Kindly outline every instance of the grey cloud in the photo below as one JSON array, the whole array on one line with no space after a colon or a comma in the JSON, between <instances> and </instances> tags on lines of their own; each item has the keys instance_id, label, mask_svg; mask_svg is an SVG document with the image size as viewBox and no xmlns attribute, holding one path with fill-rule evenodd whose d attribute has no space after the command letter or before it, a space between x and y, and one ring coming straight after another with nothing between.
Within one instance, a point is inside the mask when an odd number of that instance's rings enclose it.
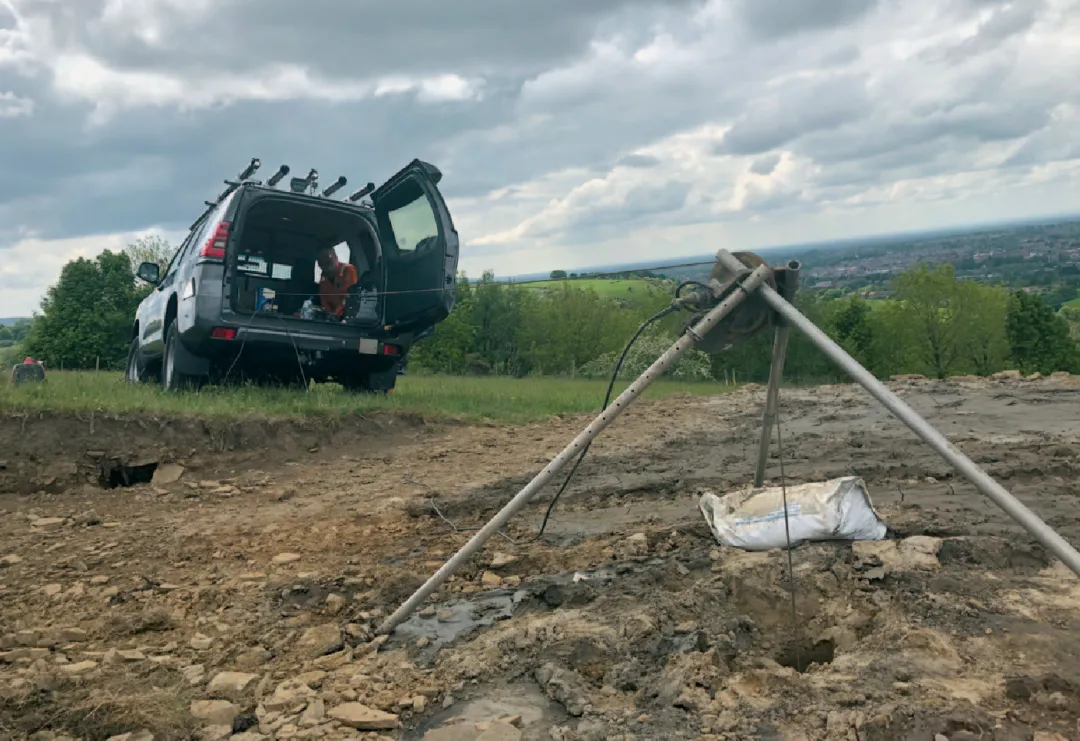
<instances>
[{"instance_id":1,"label":"grey cloud","mask_svg":"<svg viewBox=\"0 0 1080 741\"><path fill-rule=\"evenodd\" d=\"M771 175L781 160L781 154L770 154L758 158L750 165L750 171L755 174L765 176Z\"/></svg>"},{"instance_id":2,"label":"grey cloud","mask_svg":"<svg viewBox=\"0 0 1080 741\"><path fill-rule=\"evenodd\" d=\"M186 13L174 11L159 20L167 31L157 43L148 44L124 28L112 33L90 32L90 24L101 15L105 0L84 0L59 6L49 0L35 0L33 6L52 15L59 35L76 40L93 55L121 67L173 71L246 70L270 61L308 65L319 71L356 78L389 73L400 74L526 70L538 69L576 53L589 41L599 20L628 7L637 10L658 6L685 7L692 0L552 0L542 3L511 3L500 0L471 0L467 4L438 0L400 0L376 4L330 0L219 0L205 23L186 22Z\"/></svg>"},{"instance_id":3,"label":"grey cloud","mask_svg":"<svg viewBox=\"0 0 1080 741\"><path fill-rule=\"evenodd\" d=\"M998 9L988 20L981 24L975 34L942 53L941 57L954 63L958 63L975 56L998 50L1003 42L1012 37L1027 31L1035 22L1042 2L1036 0L1025 4L1018 3L1010 4Z\"/></svg>"},{"instance_id":4,"label":"grey cloud","mask_svg":"<svg viewBox=\"0 0 1080 741\"><path fill-rule=\"evenodd\" d=\"M642 154L630 154L622 157L616 162L616 166L621 166L630 168L645 169L653 168L661 164L661 160L654 156Z\"/></svg>"},{"instance_id":5,"label":"grey cloud","mask_svg":"<svg viewBox=\"0 0 1080 741\"><path fill-rule=\"evenodd\" d=\"M869 114L873 106L865 91L865 79L859 76L842 75L812 86L793 84L757 104L746 114L738 119L715 149L717 154L751 155L769 151L787 144L795 139L813 132L830 131Z\"/></svg>"},{"instance_id":6,"label":"grey cloud","mask_svg":"<svg viewBox=\"0 0 1080 741\"><path fill-rule=\"evenodd\" d=\"M736 5L747 28L760 37L769 38L780 37L803 31L846 25L869 13L878 4L878 0L736 0Z\"/></svg>"}]
</instances>

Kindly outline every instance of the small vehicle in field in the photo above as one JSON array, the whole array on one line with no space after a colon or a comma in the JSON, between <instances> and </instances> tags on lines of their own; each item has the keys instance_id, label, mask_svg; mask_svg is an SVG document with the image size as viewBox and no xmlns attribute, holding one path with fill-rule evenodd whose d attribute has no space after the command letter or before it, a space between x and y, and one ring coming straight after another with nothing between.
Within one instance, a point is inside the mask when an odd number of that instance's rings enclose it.
<instances>
[{"instance_id":1,"label":"small vehicle in field","mask_svg":"<svg viewBox=\"0 0 1080 741\"><path fill-rule=\"evenodd\" d=\"M343 176L318 194L316 170L304 178L292 178L288 192L275 187L289 171L284 165L265 183L251 179L260 162L255 160L206 208L163 272L155 263L141 263L136 274L155 288L139 306L133 323L126 375L131 382L157 381L170 390L243 379L291 385L335 381L351 391L390 392L413 344L449 315L454 306L459 242L448 208L437 186L443 176L435 166L416 159L378 188L372 182L341 201L331 197L346 183ZM353 266L360 280L348 290L340 316L319 309L317 252L331 246L341 262Z\"/></svg>"}]
</instances>

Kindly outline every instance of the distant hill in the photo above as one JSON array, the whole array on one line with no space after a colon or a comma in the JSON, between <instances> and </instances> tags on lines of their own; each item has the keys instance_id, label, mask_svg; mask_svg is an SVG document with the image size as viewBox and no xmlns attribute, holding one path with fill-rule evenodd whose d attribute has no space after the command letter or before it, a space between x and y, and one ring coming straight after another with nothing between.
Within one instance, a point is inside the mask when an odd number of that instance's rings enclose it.
<instances>
[{"instance_id":1,"label":"distant hill","mask_svg":"<svg viewBox=\"0 0 1080 741\"><path fill-rule=\"evenodd\" d=\"M10 326L22 321L29 321L33 318L29 317L11 317L7 318L0 318L0 326Z\"/></svg>"}]
</instances>

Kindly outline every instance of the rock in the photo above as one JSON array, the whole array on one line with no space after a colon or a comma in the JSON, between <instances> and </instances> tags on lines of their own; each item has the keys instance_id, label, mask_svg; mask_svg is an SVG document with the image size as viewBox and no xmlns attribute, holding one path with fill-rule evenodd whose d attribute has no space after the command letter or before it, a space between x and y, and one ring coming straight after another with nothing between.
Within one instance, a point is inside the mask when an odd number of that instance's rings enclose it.
<instances>
[{"instance_id":1,"label":"rock","mask_svg":"<svg viewBox=\"0 0 1080 741\"><path fill-rule=\"evenodd\" d=\"M353 658L353 653L352 649L347 649L319 657L313 660L314 665L321 669L327 670L331 670L339 668L351 662Z\"/></svg>"},{"instance_id":2,"label":"rock","mask_svg":"<svg viewBox=\"0 0 1080 741\"><path fill-rule=\"evenodd\" d=\"M426 709L427 698L423 695L417 695L412 698L411 704L413 712L421 715Z\"/></svg>"},{"instance_id":3,"label":"rock","mask_svg":"<svg viewBox=\"0 0 1080 741\"><path fill-rule=\"evenodd\" d=\"M107 741L156 741L152 732L144 729L139 731L126 733L114 736L108 738ZM56 737L56 741L60 741L60 737Z\"/></svg>"},{"instance_id":4,"label":"rock","mask_svg":"<svg viewBox=\"0 0 1080 741\"><path fill-rule=\"evenodd\" d=\"M31 526L38 529L53 530L62 526L65 522L65 518L57 517L45 517L41 518L37 518L31 522Z\"/></svg>"},{"instance_id":5,"label":"rock","mask_svg":"<svg viewBox=\"0 0 1080 741\"><path fill-rule=\"evenodd\" d=\"M134 662L143 661L146 659L146 655L142 651L136 650L118 650L117 654L120 659L126 662Z\"/></svg>"},{"instance_id":6,"label":"rock","mask_svg":"<svg viewBox=\"0 0 1080 741\"><path fill-rule=\"evenodd\" d=\"M621 544L620 552L628 557L641 556L647 555L649 551L648 537L643 533L637 533L623 540Z\"/></svg>"},{"instance_id":7,"label":"rock","mask_svg":"<svg viewBox=\"0 0 1080 741\"><path fill-rule=\"evenodd\" d=\"M0 568L13 566L23 562L23 558L16 554L8 554L0 558Z\"/></svg>"},{"instance_id":8,"label":"rock","mask_svg":"<svg viewBox=\"0 0 1080 741\"><path fill-rule=\"evenodd\" d=\"M326 713L324 701L320 698L314 698L309 702L307 707L302 714L299 720L300 727L310 727L319 725L325 721L326 717Z\"/></svg>"},{"instance_id":9,"label":"rock","mask_svg":"<svg viewBox=\"0 0 1080 741\"><path fill-rule=\"evenodd\" d=\"M491 588L502 586L502 578L498 575L489 571L485 571L481 577L481 582L483 586Z\"/></svg>"},{"instance_id":10,"label":"rock","mask_svg":"<svg viewBox=\"0 0 1080 741\"><path fill-rule=\"evenodd\" d=\"M241 701L253 691L258 676L254 674L227 671L218 673L211 681L207 690L213 698Z\"/></svg>"},{"instance_id":11,"label":"rock","mask_svg":"<svg viewBox=\"0 0 1080 741\"><path fill-rule=\"evenodd\" d=\"M50 597L54 597L58 595L62 592L63 588L61 584L54 583L45 586L42 591L45 595Z\"/></svg>"},{"instance_id":12,"label":"rock","mask_svg":"<svg viewBox=\"0 0 1080 741\"><path fill-rule=\"evenodd\" d=\"M204 651L210 648L213 642L213 638L202 634L198 633L189 640L190 647L197 651Z\"/></svg>"},{"instance_id":13,"label":"rock","mask_svg":"<svg viewBox=\"0 0 1080 741\"><path fill-rule=\"evenodd\" d=\"M238 654L234 662L237 667L250 670L258 668L262 666L272 658L272 654L268 650L261 646L257 646L248 649Z\"/></svg>"},{"instance_id":14,"label":"rock","mask_svg":"<svg viewBox=\"0 0 1080 741\"><path fill-rule=\"evenodd\" d=\"M291 564L301 560L302 556L298 553L284 552L273 557L271 563L278 566Z\"/></svg>"},{"instance_id":15,"label":"rock","mask_svg":"<svg viewBox=\"0 0 1080 741\"><path fill-rule=\"evenodd\" d=\"M1040 731L1034 733L1033 741L1069 741L1065 737L1059 734L1050 732Z\"/></svg>"},{"instance_id":16,"label":"rock","mask_svg":"<svg viewBox=\"0 0 1080 741\"><path fill-rule=\"evenodd\" d=\"M454 611L448 608L441 609L437 613L437 618L439 622L448 622L454 619Z\"/></svg>"},{"instance_id":17,"label":"rock","mask_svg":"<svg viewBox=\"0 0 1080 741\"><path fill-rule=\"evenodd\" d=\"M314 626L306 630L299 640L296 645L297 650L307 658L314 659L340 650L344 644L342 632L336 623L327 623L320 625Z\"/></svg>"},{"instance_id":18,"label":"rock","mask_svg":"<svg viewBox=\"0 0 1080 741\"><path fill-rule=\"evenodd\" d=\"M510 566L516 563L518 559L515 555L502 552L496 552L493 556L490 566L493 569L498 569Z\"/></svg>"},{"instance_id":19,"label":"rock","mask_svg":"<svg viewBox=\"0 0 1080 741\"><path fill-rule=\"evenodd\" d=\"M327 609L330 614L339 614L345 606L347 601L344 597L338 594L329 594L326 599L326 605Z\"/></svg>"},{"instance_id":20,"label":"rock","mask_svg":"<svg viewBox=\"0 0 1080 741\"><path fill-rule=\"evenodd\" d=\"M180 669L180 673L190 685L195 685L201 683L205 678L205 667L201 663L184 667Z\"/></svg>"},{"instance_id":21,"label":"rock","mask_svg":"<svg viewBox=\"0 0 1080 741\"><path fill-rule=\"evenodd\" d=\"M534 675L539 685L550 698L563 705L568 713L572 716L579 717L583 715L585 707L589 702L589 697L585 681L576 673L562 669L550 662L536 669Z\"/></svg>"},{"instance_id":22,"label":"rock","mask_svg":"<svg viewBox=\"0 0 1080 741\"><path fill-rule=\"evenodd\" d=\"M364 731L389 730L397 729L400 725L398 716L368 707L359 703L353 702L337 706L329 712L329 717L348 727Z\"/></svg>"},{"instance_id":23,"label":"rock","mask_svg":"<svg viewBox=\"0 0 1080 741\"><path fill-rule=\"evenodd\" d=\"M304 707L309 699L314 697L316 693L307 684L295 678L280 683L271 697L264 699L263 706L270 712L298 711Z\"/></svg>"},{"instance_id":24,"label":"rock","mask_svg":"<svg viewBox=\"0 0 1080 741\"><path fill-rule=\"evenodd\" d=\"M151 482L153 486L163 486L175 483L180 480L184 472L184 468L178 464L173 463L169 464L159 465L154 471Z\"/></svg>"},{"instance_id":25,"label":"rock","mask_svg":"<svg viewBox=\"0 0 1080 741\"><path fill-rule=\"evenodd\" d=\"M231 702L224 700L202 700L192 702L190 708L191 715L197 719L213 726L226 725L231 729L233 721L240 714L240 708Z\"/></svg>"},{"instance_id":26,"label":"rock","mask_svg":"<svg viewBox=\"0 0 1080 741\"><path fill-rule=\"evenodd\" d=\"M87 631L79 628L64 628L59 631L58 636L61 641L70 643L85 642L88 637Z\"/></svg>"},{"instance_id":27,"label":"rock","mask_svg":"<svg viewBox=\"0 0 1080 741\"><path fill-rule=\"evenodd\" d=\"M229 739L229 741L266 741L269 737L254 731L248 731L233 735Z\"/></svg>"},{"instance_id":28,"label":"rock","mask_svg":"<svg viewBox=\"0 0 1080 741\"><path fill-rule=\"evenodd\" d=\"M232 735L233 729L231 725L212 725L203 728L199 737L201 741L223 741Z\"/></svg>"},{"instance_id":29,"label":"rock","mask_svg":"<svg viewBox=\"0 0 1080 741\"><path fill-rule=\"evenodd\" d=\"M61 672L69 676L76 676L84 674L97 668L97 662L88 660L76 663L61 665L59 668Z\"/></svg>"},{"instance_id":30,"label":"rock","mask_svg":"<svg viewBox=\"0 0 1080 741\"><path fill-rule=\"evenodd\" d=\"M1021 372L1017 370L1004 370L991 375L991 378L995 380L1020 380L1022 376Z\"/></svg>"}]
</instances>

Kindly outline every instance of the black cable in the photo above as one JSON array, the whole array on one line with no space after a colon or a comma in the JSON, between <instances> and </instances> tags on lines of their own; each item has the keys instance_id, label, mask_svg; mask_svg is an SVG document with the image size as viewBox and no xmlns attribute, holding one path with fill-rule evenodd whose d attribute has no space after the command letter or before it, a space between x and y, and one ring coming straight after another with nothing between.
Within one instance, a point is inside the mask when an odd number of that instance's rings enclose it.
<instances>
[{"instance_id":1,"label":"black cable","mask_svg":"<svg viewBox=\"0 0 1080 741\"><path fill-rule=\"evenodd\" d=\"M678 310L680 306L670 305L643 322L625 346L615 366L609 381L601 412L608 407L618 375L631 348L645 330L652 324L662 318ZM525 544L532 543L543 537L552 512L559 499L566 489L586 455L593 442L589 441L585 446L548 506L546 511L538 534Z\"/></svg>"}]
</instances>

